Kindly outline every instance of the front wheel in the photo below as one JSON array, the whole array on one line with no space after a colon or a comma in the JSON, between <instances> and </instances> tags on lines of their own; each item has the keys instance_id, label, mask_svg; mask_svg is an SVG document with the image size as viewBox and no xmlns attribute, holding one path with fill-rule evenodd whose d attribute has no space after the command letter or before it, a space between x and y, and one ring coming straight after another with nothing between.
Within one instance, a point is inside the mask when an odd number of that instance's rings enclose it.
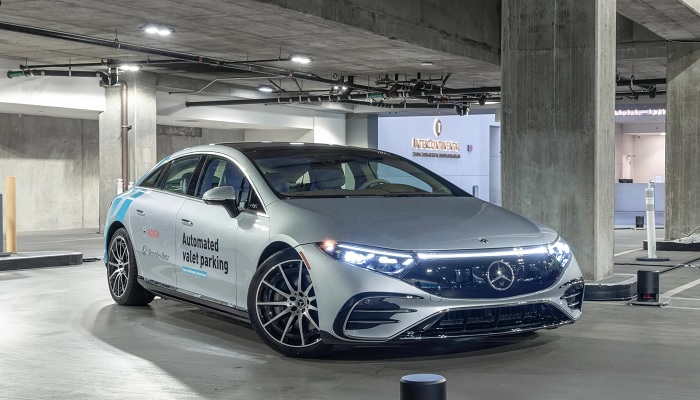
<instances>
[{"instance_id":1,"label":"front wheel","mask_svg":"<svg viewBox=\"0 0 700 400\"><path fill-rule=\"evenodd\" d=\"M324 344L321 339L317 302L313 284L305 264L297 252L291 248L279 252L267 259L259 268L253 277L248 295L248 309L251 322L256 332L268 346L285 356L310 358L322 356L332 351L332 346Z\"/></svg>"},{"instance_id":2,"label":"front wheel","mask_svg":"<svg viewBox=\"0 0 700 400\"><path fill-rule=\"evenodd\" d=\"M108 252L107 274L110 293L113 299L117 304L131 306L141 306L149 304L154 298L154 294L143 288L137 281L137 266L133 248L126 229L120 228L115 232L110 241Z\"/></svg>"}]
</instances>

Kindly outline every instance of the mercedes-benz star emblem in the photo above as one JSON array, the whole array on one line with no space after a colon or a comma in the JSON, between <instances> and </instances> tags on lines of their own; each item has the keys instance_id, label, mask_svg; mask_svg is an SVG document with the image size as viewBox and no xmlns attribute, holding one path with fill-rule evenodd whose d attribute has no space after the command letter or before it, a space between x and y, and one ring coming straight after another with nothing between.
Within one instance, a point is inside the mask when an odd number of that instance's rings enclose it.
<instances>
[{"instance_id":1,"label":"mercedes-benz star emblem","mask_svg":"<svg viewBox=\"0 0 700 400\"><path fill-rule=\"evenodd\" d=\"M441 119L435 119L433 127L435 136L438 137L439 137L442 131L442 122L439 120Z\"/></svg>"},{"instance_id":2,"label":"mercedes-benz star emblem","mask_svg":"<svg viewBox=\"0 0 700 400\"><path fill-rule=\"evenodd\" d=\"M508 289L513 285L515 278L515 274L513 268L507 263L501 260L499 261L495 261L490 264L486 272L486 277L489 284L493 289L500 291L504 291Z\"/></svg>"}]
</instances>

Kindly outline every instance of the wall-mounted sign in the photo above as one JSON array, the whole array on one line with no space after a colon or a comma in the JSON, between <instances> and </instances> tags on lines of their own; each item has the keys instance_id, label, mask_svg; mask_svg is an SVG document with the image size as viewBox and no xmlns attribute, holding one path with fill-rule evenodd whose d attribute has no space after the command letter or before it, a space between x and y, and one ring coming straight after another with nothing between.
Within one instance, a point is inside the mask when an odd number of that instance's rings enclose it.
<instances>
[{"instance_id":1,"label":"wall-mounted sign","mask_svg":"<svg viewBox=\"0 0 700 400\"><path fill-rule=\"evenodd\" d=\"M439 137L442 132L442 123L439 118L437 118L434 120L433 127L434 136Z\"/></svg>"}]
</instances>

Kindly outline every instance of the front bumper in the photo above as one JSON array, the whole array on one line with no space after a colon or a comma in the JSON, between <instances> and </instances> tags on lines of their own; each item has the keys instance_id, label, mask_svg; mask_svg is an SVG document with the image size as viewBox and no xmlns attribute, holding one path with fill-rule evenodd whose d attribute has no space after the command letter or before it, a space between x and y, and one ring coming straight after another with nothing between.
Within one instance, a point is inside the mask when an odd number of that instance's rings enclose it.
<instances>
[{"instance_id":1,"label":"front bumper","mask_svg":"<svg viewBox=\"0 0 700 400\"><path fill-rule=\"evenodd\" d=\"M547 289L511 297L492 299L461 299L437 297L401 280L373 271L349 265L329 257L313 243L297 247L307 260L316 295L319 315L319 326L327 343L376 343L422 339L460 338L513 333L548 328L553 328L574 322L580 318L583 293L583 278L577 262L574 257L556 282Z\"/></svg>"}]
</instances>

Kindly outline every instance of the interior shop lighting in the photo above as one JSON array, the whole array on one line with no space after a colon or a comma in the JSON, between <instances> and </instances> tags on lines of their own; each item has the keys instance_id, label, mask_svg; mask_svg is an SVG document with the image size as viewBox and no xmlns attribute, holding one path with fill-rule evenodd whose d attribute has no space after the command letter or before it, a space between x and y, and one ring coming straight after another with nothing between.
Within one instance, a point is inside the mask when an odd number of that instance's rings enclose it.
<instances>
[{"instance_id":1,"label":"interior shop lighting","mask_svg":"<svg viewBox=\"0 0 700 400\"><path fill-rule=\"evenodd\" d=\"M666 115L666 109L634 109L630 110L615 110L615 116L643 116L648 115L653 116Z\"/></svg>"},{"instance_id":2,"label":"interior shop lighting","mask_svg":"<svg viewBox=\"0 0 700 400\"><path fill-rule=\"evenodd\" d=\"M258 90L262 92L269 93L270 93L274 92L274 88L268 85L260 85L259 87L258 85Z\"/></svg>"},{"instance_id":3,"label":"interior shop lighting","mask_svg":"<svg viewBox=\"0 0 700 400\"><path fill-rule=\"evenodd\" d=\"M310 57L301 55L295 55L291 57L291 61L296 63L303 64L307 64L311 62L312 60Z\"/></svg>"}]
</instances>

